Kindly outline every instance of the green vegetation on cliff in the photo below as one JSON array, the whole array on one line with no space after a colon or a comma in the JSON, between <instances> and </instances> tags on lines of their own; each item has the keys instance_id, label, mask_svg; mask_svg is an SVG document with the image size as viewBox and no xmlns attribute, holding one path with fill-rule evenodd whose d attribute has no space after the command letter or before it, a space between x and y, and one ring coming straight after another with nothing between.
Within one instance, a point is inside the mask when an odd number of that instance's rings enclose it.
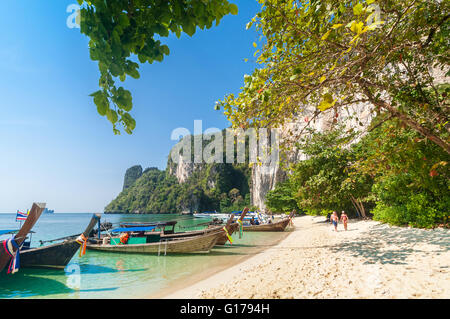
<instances>
[{"instance_id":1,"label":"green vegetation on cliff","mask_svg":"<svg viewBox=\"0 0 450 319\"><path fill-rule=\"evenodd\" d=\"M250 183L251 169L248 164L248 137L246 137L245 158L245 163L239 164L232 164L226 163L226 130L215 133L183 137L177 145L171 150L166 170L162 171L156 168L147 168L143 173L140 165L129 168L125 174L123 191L105 208L105 212L112 213L139 213L143 214L158 213L202 212L207 211L230 212L250 205ZM201 143L203 150L208 150L208 154L215 156L217 149L221 150L222 163L195 163L194 155L195 145L194 139ZM190 158L181 159L183 151L188 151L191 147ZM179 159L181 163L175 163L173 158ZM186 149L179 146L188 145ZM182 172L176 172L180 168Z\"/></svg>"}]
</instances>

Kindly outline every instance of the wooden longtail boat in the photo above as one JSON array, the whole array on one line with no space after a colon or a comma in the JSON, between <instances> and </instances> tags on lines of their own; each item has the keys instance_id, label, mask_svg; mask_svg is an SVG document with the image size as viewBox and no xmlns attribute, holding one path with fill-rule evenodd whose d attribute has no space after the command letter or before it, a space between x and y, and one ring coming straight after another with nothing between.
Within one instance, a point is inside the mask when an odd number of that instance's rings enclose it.
<instances>
[{"instance_id":1,"label":"wooden longtail boat","mask_svg":"<svg viewBox=\"0 0 450 319\"><path fill-rule=\"evenodd\" d=\"M144 233L143 235L131 236L126 244L120 244L120 237L109 237L110 243L106 244L101 243L93 239L88 241L87 249L99 251L125 253L156 254L165 253L182 253L204 253L209 252L223 232L213 232L202 235L188 237L184 238L171 238L157 237L158 233L152 234ZM123 229L129 233L138 230L147 231L146 227L133 227Z\"/></svg>"},{"instance_id":2,"label":"wooden longtail boat","mask_svg":"<svg viewBox=\"0 0 450 319\"><path fill-rule=\"evenodd\" d=\"M32 248L21 250L20 253L21 267L28 268L51 268L64 269L79 249L81 248L82 236L87 239L92 230L100 219L100 215L94 214L85 230L82 234L62 238L63 242L42 247Z\"/></svg>"},{"instance_id":3,"label":"wooden longtail boat","mask_svg":"<svg viewBox=\"0 0 450 319\"><path fill-rule=\"evenodd\" d=\"M240 224L249 210L247 207L245 207L240 217L239 216L238 222L233 223L234 219L234 216L230 217L225 227L227 230L229 235L231 236L235 231L239 230ZM226 233L217 241L217 245L225 245L228 240L229 240L227 234L226 236Z\"/></svg>"},{"instance_id":4,"label":"wooden longtail boat","mask_svg":"<svg viewBox=\"0 0 450 319\"><path fill-rule=\"evenodd\" d=\"M233 223L235 216L231 215L227 222L225 226L222 225L218 226L213 226L205 229L199 230L190 231L182 232L175 232L174 229L177 222L175 221L170 222L154 223L121 223L120 226L123 227L129 227L150 226L154 226L161 229L161 232L147 233L147 235L160 236L161 239L168 239L185 238L195 236L200 236L215 232L222 232L222 236L219 237L215 245L224 245L228 241L228 237L226 233L223 228L226 228L230 236L237 230L239 229L239 222L235 222ZM245 207L239 219L241 223L249 209Z\"/></svg>"},{"instance_id":5,"label":"wooden longtail boat","mask_svg":"<svg viewBox=\"0 0 450 319\"><path fill-rule=\"evenodd\" d=\"M12 240L18 245L12 248L14 254L20 253L20 250L18 253L18 247L20 247L25 240L28 234L31 230L41 215L46 205L45 203L33 203L32 207L29 213L27 218L22 226L18 232ZM8 245L8 241L2 241L0 244L0 271L2 271L5 267L11 260L11 255L5 250L5 246Z\"/></svg>"},{"instance_id":6,"label":"wooden longtail boat","mask_svg":"<svg viewBox=\"0 0 450 319\"><path fill-rule=\"evenodd\" d=\"M284 231L289 224L293 217L296 211L292 211L288 218L285 218L280 221L272 223L269 223L257 225L252 225L244 226L243 228L245 232L248 231L261 231L276 232L280 232Z\"/></svg>"}]
</instances>

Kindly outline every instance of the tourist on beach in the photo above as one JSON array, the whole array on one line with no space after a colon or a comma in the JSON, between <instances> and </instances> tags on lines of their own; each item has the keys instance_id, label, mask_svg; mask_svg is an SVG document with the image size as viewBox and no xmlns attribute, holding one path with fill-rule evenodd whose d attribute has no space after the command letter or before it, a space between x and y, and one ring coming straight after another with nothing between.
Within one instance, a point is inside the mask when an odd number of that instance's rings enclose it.
<instances>
[{"instance_id":1,"label":"tourist on beach","mask_svg":"<svg viewBox=\"0 0 450 319\"><path fill-rule=\"evenodd\" d=\"M339 230L337 230L337 226L339 219L339 218L336 211L334 211L330 218L332 223L334 227L336 232Z\"/></svg>"},{"instance_id":2,"label":"tourist on beach","mask_svg":"<svg viewBox=\"0 0 450 319\"><path fill-rule=\"evenodd\" d=\"M326 218L326 222L328 223L332 223L331 222L330 216L331 218L331 213L328 213Z\"/></svg>"},{"instance_id":3,"label":"tourist on beach","mask_svg":"<svg viewBox=\"0 0 450 319\"><path fill-rule=\"evenodd\" d=\"M342 211L342 213L340 219L343 223L344 225L344 229L347 230L347 227L348 217L345 212L346 211Z\"/></svg>"}]
</instances>

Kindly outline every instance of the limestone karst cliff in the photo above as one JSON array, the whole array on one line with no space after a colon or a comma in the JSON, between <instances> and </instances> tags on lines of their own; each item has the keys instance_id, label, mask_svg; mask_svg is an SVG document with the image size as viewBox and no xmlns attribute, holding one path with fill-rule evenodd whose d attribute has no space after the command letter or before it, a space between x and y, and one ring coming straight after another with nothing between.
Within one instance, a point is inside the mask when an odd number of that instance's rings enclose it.
<instances>
[{"instance_id":1,"label":"limestone karst cliff","mask_svg":"<svg viewBox=\"0 0 450 319\"><path fill-rule=\"evenodd\" d=\"M142 172L141 166L137 165L127 170L124 180L123 190L105 209L105 213L135 213L139 214L160 213L187 213L209 211L227 211L239 210L250 204L250 190L249 186L250 174L250 168L244 164L208 163L191 163L182 159L174 161L170 155L165 171L154 168L147 169Z\"/></svg>"}]
</instances>

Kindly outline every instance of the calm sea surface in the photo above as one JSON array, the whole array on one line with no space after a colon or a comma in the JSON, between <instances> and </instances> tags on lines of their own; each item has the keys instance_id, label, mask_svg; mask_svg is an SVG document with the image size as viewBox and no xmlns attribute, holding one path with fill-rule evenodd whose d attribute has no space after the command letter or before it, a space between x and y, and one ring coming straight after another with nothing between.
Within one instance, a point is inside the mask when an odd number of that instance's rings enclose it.
<instances>
[{"instance_id":1,"label":"calm sea surface","mask_svg":"<svg viewBox=\"0 0 450 319\"><path fill-rule=\"evenodd\" d=\"M238 261L276 242L286 234L280 233L246 232L240 240L238 234L233 235L234 245L227 244L222 247L216 247L208 254L170 255L165 256L110 253L87 251L86 255L80 258L77 253L68 265L65 270L23 269L13 275L7 275L4 270L0 275L0 298L140 298L156 294L162 290L179 285L185 281L215 268L219 269L224 264L230 264L230 260ZM32 240L32 248L40 245L39 240L48 240L81 233L87 225L92 215L88 213L79 214L43 214L33 229ZM209 220L174 214L154 215L102 215L102 222L112 222L115 226L121 222L144 222L178 220L176 232L203 228L195 225ZM20 224L15 222L15 214L0 214L0 229L18 229Z\"/></svg>"}]
</instances>

